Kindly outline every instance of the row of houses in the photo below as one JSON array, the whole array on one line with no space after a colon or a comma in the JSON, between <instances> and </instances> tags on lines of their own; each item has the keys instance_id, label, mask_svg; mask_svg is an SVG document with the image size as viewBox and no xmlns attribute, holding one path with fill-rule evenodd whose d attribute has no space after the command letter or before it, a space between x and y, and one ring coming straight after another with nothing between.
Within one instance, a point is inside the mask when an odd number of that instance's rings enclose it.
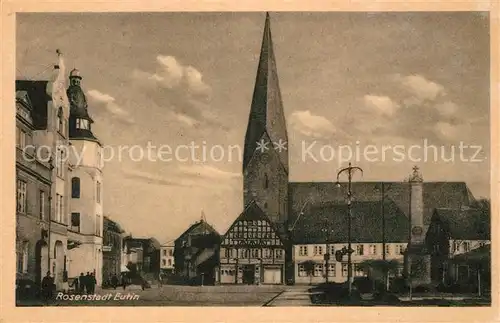
<instances>
[{"instance_id":1,"label":"row of houses","mask_svg":"<svg viewBox=\"0 0 500 323\"><path fill-rule=\"evenodd\" d=\"M336 260L336 252L347 248L345 220L347 204L337 204L311 208L310 216L298 230L282 236L265 214L255 203L250 203L225 233L220 235L205 219L194 223L175 241L175 253L176 273L192 282L211 284L303 284L347 281L348 273L347 256ZM464 207L460 209L436 208L432 213L429 226L424 239L425 253L429 260L423 281L427 284L477 284L478 270L488 281L490 256L489 209ZM372 260L396 261L400 267L390 274L395 277L405 277L405 259L408 254L409 224L402 211L391 201L385 201L386 216L385 239L383 241L380 224L370 223L369 219L380 219L381 202L354 202L352 206L353 227L351 232L352 262L352 277L365 277L368 273L363 263ZM313 214L321 221L315 222L312 218ZM313 268L308 270L306 265L313 263Z\"/></svg>"}]
</instances>

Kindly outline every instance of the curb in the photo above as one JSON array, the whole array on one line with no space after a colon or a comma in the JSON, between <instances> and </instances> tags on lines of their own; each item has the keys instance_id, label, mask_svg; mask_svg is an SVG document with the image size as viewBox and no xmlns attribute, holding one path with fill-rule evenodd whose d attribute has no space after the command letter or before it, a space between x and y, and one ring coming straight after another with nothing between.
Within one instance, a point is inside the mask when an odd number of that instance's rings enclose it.
<instances>
[{"instance_id":1,"label":"curb","mask_svg":"<svg viewBox=\"0 0 500 323\"><path fill-rule=\"evenodd\" d=\"M264 307L269 307L272 305L270 305L273 301L284 293L285 293L286 290L283 290L273 297L268 301L261 306Z\"/></svg>"}]
</instances>

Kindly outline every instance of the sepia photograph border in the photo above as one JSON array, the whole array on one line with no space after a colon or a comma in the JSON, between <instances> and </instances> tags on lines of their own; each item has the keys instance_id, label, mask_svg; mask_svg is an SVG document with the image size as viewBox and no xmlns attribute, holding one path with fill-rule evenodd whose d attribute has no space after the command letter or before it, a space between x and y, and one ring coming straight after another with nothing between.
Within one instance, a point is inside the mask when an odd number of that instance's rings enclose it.
<instances>
[{"instance_id":1,"label":"sepia photograph border","mask_svg":"<svg viewBox=\"0 0 500 323\"><path fill-rule=\"evenodd\" d=\"M410 0L396 1L316 1L312 0L306 1L265 1L261 0L245 1L218 1L214 0L198 1L83 1L39 0L27 1L1 0L1 42L2 47L1 82L0 144L1 148L0 161L0 214L1 220L0 279L0 322L102 322L249 322L387 322L391 321L408 322L487 322L500 320L498 308L500 282L498 245L500 192L498 188L500 182L498 150L500 146L499 113L499 22L500 14L498 1L414 1ZM237 307L63 307L26 308L15 306L15 199L15 109L15 86L16 13L28 12L146 12L228 11L270 11L368 11L372 12L397 11L490 11L490 138L491 142L490 187L492 206L492 256L492 307L463 308L427 307L423 308L415 307L296 307L274 308Z\"/></svg>"}]
</instances>

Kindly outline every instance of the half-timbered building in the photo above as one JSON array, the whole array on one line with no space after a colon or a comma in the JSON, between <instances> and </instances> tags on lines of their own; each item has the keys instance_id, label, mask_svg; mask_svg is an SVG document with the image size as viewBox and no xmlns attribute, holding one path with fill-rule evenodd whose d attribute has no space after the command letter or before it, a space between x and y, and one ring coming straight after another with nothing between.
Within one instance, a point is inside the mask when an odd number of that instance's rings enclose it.
<instances>
[{"instance_id":1,"label":"half-timbered building","mask_svg":"<svg viewBox=\"0 0 500 323\"><path fill-rule=\"evenodd\" d=\"M255 202L251 202L245 209L232 225L223 237L220 252L220 266L219 271L220 283L225 284L282 284L284 280L285 266L285 244L276 227Z\"/></svg>"}]
</instances>

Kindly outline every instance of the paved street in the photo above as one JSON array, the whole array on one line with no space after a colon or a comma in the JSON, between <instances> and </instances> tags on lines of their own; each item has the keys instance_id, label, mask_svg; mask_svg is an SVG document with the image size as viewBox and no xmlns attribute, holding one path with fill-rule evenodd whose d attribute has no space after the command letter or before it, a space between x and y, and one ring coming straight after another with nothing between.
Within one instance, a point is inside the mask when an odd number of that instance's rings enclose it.
<instances>
[{"instance_id":1,"label":"paved street","mask_svg":"<svg viewBox=\"0 0 500 323\"><path fill-rule=\"evenodd\" d=\"M99 289L95 293L105 300L72 300L56 299L47 304L53 306L258 306L275 307L298 306L342 306L346 305L353 306L373 306L382 305L375 301L363 300L357 303L347 304L337 304L317 302L313 304L309 290L312 286L253 286L249 285L239 286L228 285L224 286L195 286L165 285L160 288L156 286L150 289L143 290L138 286L129 286L126 290L120 289L115 290ZM489 306L490 300L486 299L480 299L465 295L460 296L438 295L415 296L412 301L408 300L406 295L399 295L400 302L390 306ZM40 306L45 304L39 301L23 301L20 306Z\"/></svg>"},{"instance_id":2,"label":"paved street","mask_svg":"<svg viewBox=\"0 0 500 323\"><path fill-rule=\"evenodd\" d=\"M193 286L166 285L160 288L156 287L142 291L139 286L129 286L125 291L121 289L113 290L106 289L96 291L97 295L105 296L111 294L106 300L54 300L49 304L55 306L262 306L274 299L275 297L285 291L286 286ZM31 301L26 301L19 305L43 305L41 302ZM135 299L119 299L122 298L131 298L135 296Z\"/></svg>"}]
</instances>

